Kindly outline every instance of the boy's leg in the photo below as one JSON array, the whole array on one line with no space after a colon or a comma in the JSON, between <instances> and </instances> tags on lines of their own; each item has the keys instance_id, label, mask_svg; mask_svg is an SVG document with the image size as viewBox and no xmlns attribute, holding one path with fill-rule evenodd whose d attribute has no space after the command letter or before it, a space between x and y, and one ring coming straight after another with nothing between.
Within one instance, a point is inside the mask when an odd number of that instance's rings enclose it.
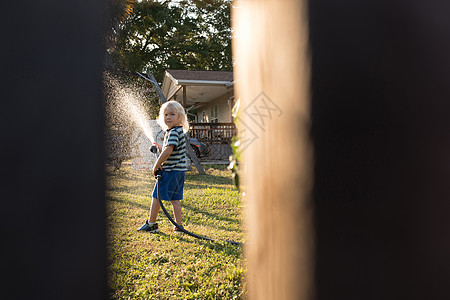
<instances>
[{"instance_id":1,"label":"boy's leg","mask_svg":"<svg viewBox=\"0 0 450 300\"><path fill-rule=\"evenodd\" d=\"M173 211L175 218L176 223L180 225L182 224L182 216L181 201L179 200L172 200L171 202L173 207Z\"/></svg>"},{"instance_id":2,"label":"boy's leg","mask_svg":"<svg viewBox=\"0 0 450 300\"><path fill-rule=\"evenodd\" d=\"M155 223L160 209L160 205L158 199L154 198L152 198L152 202L151 206L149 219L149 223Z\"/></svg>"},{"instance_id":3,"label":"boy's leg","mask_svg":"<svg viewBox=\"0 0 450 300\"><path fill-rule=\"evenodd\" d=\"M156 218L157 218L160 207L159 201L153 197L152 201L149 218L145 223L144 225L139 228L138 227L138 231L144 231L148 232L153 233L159 232L158 224L156 222Z\"/></svg>"}]
</instances>

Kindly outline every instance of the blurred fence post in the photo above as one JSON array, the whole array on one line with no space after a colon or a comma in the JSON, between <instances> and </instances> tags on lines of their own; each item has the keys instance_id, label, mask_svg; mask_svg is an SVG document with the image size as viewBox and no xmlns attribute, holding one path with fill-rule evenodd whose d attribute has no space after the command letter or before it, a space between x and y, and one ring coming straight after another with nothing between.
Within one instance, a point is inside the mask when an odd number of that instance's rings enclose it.
<instances>
[{"instance_id":1,"label":"blurred fence post","mask_svg":"<svg viewBox=\"0 0 450 300\"><path fill-rule=\"evenodd\" d=\"M244 158L245 169L246 215L248 219L248 241L246 245L246 257L248 261L248 283L250 299L308 299L311 295L311 284L313 280L311 205L310 198L312 179L312 150L309 138L310 121L309 116L309 68L307 42L308 36L306 3L302 1L237 1L233 14L233 24L235 31L235 41L233 48L236 64L234 71L237 97L241 100L239 116L236 120Z\"/></svg>"},{"instance_id":2,"label":"blurred fence post","mask_svg":"<svg viewBox=\"0 0 450 300\"><path fill-rule=\"evenodd\" d=\"M95 0L84 3L74 0L46 2L25 0L9 3L1 22L3 40L2 55L2 110L0 108L2 173L2 215L0 222L2 233L2 246L0 252L3 262L2 299L107 299L106 263L105 201L104 196L104 149L102 80L105 54L104 41L106 14L105 10L106 2Z\"/></svg>"},{"instance_id":3,"label":"blurred fence post","mask_svg":"<svg viewBox=\"0 0 450 300\"><path fill-rule=\"evenodd\" d=\"M439 1L308 1L287 1L243 0L236 2L233 15L236 92L241 101L241 112L237 121L244 153L246 202L248 223L248 241L247 245L249 299L448 299L450 295L447 283L450 273L450 183L450 38L450 4Z\"/></svg>"}]
</instances>

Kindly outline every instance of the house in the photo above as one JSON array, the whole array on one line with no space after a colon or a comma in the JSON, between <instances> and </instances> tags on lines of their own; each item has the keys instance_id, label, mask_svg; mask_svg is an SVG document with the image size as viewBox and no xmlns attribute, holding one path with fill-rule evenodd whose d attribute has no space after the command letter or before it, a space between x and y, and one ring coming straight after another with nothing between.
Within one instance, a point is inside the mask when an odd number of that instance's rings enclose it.
<instances>
[{"instance_id":1,"label":"house","mask_svg":"<svg viewBox=\"0 0 450 300\"><path fill-rule=\"evenodd\" d=\"M181 70L166 70L162 86L163 93L167 100L175 100L183 104L189 115L189 119L195 123L229 123L233 122L231 112L234 105L234 84L232 71L203 71Z\"/></svg>"},{"instance_id":2,"label":"house","mask_svg":"<svg viewBox=\"0 0 450 300\"><path fill-rule=\"evenodd\" d=\"M191 138L195 138L208 146L208 152L199 155L203 160L227 161L229 156L232 152L230 146L232 139L236 134L236 128L233 122L232 111L235 102L234 97L234 84L232 71L204 71L182 70L166 70L162 86L162 92L167 100L175 100L181 103L185 108L189 118L190 128L189 133Z\"/></svg>"}]
</instances>

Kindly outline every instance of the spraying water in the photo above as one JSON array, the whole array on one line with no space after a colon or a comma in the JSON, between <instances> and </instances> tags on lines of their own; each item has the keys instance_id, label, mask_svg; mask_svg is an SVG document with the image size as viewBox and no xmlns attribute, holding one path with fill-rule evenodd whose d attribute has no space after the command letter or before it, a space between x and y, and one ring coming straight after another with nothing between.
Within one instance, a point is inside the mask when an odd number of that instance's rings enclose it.
<instances>
[{"instance_id":1,"label":"spraying water","mask_svg":"<svg viewBox=\"0 0 450 300\"><path fill-rule=\"evenodd\" d=\"M130 118L135 121L136 125L142 130L145 135L152 143L154 142L154 138L152 132L148 123L149 118L150 119L135 100L137 100L128 95L124 98L124 103L127 108L128 108L128 112L130 113Z\"/></svg>"},{"instance_id":2,"label":"spraying water","mask_svg":"<svg viewBox=\"0 0 450 300\"><path fill-rule=\"evenodd\" d=\"M107 137L107 150L109 161L119 168L122 161L133 158L140 155L137 142L142 133L153 144L157 134L154 127L150 126L149 120L156 117L159 105L157 99L153 90L147 86L145 86L145 82L141 80L136 82L137 77L127 77L119 76L106 72L104 75L105 110Z\"/></svg>"},{"instance_id":3,"label":"spraying water","mask_svg":"<svg viewBox=\"0 0 450 300\"><path fill-rule=\"evenodd\" d=\"M150 139L153 144L154 140L154 136L148 122L151 118L148 112L144 107L143 100L145 97L142 92L142 87L130 84L128 85L120 81L120 79L110 74L105 73L105 88L108 105L106 110L107 112L107 121L109 118L110 125L114 126L118 125L122 127L129 126L133 127L136 126L140 128L148 139Z\"/></svg>"}]
</instances>

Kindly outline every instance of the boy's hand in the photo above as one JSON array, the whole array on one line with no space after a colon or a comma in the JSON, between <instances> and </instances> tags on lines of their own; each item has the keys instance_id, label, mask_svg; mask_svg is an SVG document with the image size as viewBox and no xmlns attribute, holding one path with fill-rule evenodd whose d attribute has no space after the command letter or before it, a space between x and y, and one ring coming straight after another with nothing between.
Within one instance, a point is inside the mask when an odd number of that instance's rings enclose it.
<instances>
[{"instance_id":1,"label":"boy's hand","mask_svg":"<svg viewBox=\"0 0 450 300\"><path fill-rule=\"evenodd\" d=\"M161 165L165 162L172 152L174 147L173 145L168 145L170 146L166 146L161 153L158 158L154 165L153 169L153 173L156 177L156 172L160 169L162 169Z\"/></svg>"},{"instance_id":2,"label":"boy's hand","mask_svg":"<svg viewBox=\"0 0 450 300\"><path fill-rule=\"evenodd\" d=\"M156 146L159 152L162 152L162 148L159 144L155 142L155 143L152 144L155 146Z\"/></svg>"},{"instance_id":3,"label":"boy's hand","mask_svg":"<svg viewBox=\"0 0 450 300\"><path fill-rule=\"evenodd\" d=\"M156 163L155 166L153 168L153 175L156 176L158 171L158 170L162 170L162 167L160 166L156 166Z\"/></svg>"}]
</instances>

